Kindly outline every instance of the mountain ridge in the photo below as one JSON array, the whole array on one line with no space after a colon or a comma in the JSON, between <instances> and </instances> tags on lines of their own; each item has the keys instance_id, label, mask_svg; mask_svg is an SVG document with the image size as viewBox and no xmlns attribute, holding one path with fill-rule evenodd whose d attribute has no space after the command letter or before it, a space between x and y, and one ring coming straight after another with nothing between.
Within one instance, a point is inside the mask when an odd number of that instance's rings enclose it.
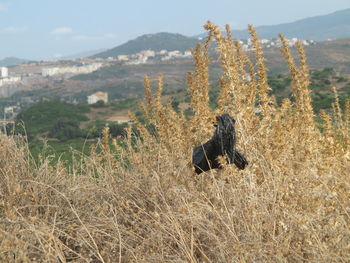
<instances>
[{"instance_id":1,"label":"mountain ridge","mask_svg":"<svg viewBox=\"0 0 350 263\"><path fill-rule=\"evenodd\" d=\"M285 37L290 38L294 37L307 40L313 40L320 41L330 39L346 38L350 36L350 8L347 9L339 10L329 14L310 17L294 21L294 22L283 23L275 25L264 25L255 27L258 34L259 38L265 38L270 39L278 37L278 34L282 33ZM247 28L242 30L232 30L233 37L237 39L246 39L250 37ZM204 34L197 35L197 37L201 37L206 36L205 32Z\"/></svg>"},{"instance_id":2,"label":"mountain ridge","mask_svg":"<svg viewBox=\"0 0 350 263\"><path fill-rule=\"evenodd\" d=\"M269 39L277 38L279 33L281 33L287 38L294 38L294 37L306 40L312 40L321 41L329 39L337 39L350 37L350 8L334 12L329 14L311 17L306 18L287 23L283 23L275 25L256 26L257 33L260 39L266 38ZM125 43L89 57L94 58L101 58L114 57L120 55L129 55L137 53L143 50L152 49L150 50L159 51L164 49L169 51L176 50L182 51L194 48L199 41L199 38L207 36L206 33L190 37L175 33L159 32L161 33L150 34L146 34L138 37ZM248 30L232 30L232 34L235 39L246 39L250 37Z\"/></svg>"},{"instance_id":3,"label":"mountain ridge","mask_svg":"<svg viewBox=\"0 0 350 263\"><path fill-rule=\"evenodd\" d=\"M89 50L77 53L72 54L65 56L59 58L59 60L68 60L81 58L94 56L95 55L106 51L109 50L105 48L101 48L99 49Z\"/></svg>"},{"instance_id":4,"label":"mountain ridge","mask_svg":"<svg viewBox=\"0 0 350 263\"><path fill-rule=\"evenodd\" d=\"M7 67L12 66L16 66L30 62L31 60L21 58L17 58L17 57L12 56L10 57L6 57L0 60L0 66L4 66Z\"/></svg>"},{"instance_id":5,"label":"mountain ridge","mask_svg":"<svg viewBox=\"0 0 350 263\"><path fill-rule=\"evenodd\" d=\"M192 37L188 37L177 33L159 32L161 33L149 34L145 34L138 37L123 44L108 50L104 52L99 53L95 55L91 56L91 58L106 58L111 56L124 55L129 55L137 53L143 50L150 49L156 51L160 51L164 49L170 51L175 50L184 51L194 47L197 43L198 39Z\"/></svg>"}]
</instances>

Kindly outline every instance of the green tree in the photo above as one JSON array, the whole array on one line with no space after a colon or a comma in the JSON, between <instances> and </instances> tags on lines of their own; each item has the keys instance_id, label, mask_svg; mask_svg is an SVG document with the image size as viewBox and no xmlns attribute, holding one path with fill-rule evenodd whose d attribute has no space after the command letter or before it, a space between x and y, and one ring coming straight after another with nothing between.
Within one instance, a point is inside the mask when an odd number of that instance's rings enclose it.
<instances>
[{"instance_id":1,"label":"green tree","mask_svg":"<svg viewBox=\"0 0 350 263\"><path fill-rule=\"evenodd\" d=\"M79 127L79 122L70 120L61 119L56 122L55 122L50 131L49 134L50 137L59 139L60 140L65 140L77 138L82 137L83 134Z\"/></svg>"}]
</instances>

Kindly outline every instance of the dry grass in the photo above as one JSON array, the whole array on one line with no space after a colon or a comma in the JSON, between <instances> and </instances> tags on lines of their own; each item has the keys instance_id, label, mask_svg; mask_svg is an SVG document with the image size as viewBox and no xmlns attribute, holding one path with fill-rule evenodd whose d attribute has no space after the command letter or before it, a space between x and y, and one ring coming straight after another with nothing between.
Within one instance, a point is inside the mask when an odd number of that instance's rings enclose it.
<instances>
[{"instance_id":1,"label":"dry grass","mask_svg":"<svg viewBox=\"0 0 350 263\"><path fill-rule=\"evenodd\" d=\"M161 105L162 75L159 79L159 89L154 97L150 91L149 80L145 78L146 100L144 111L148 124L156 126L158 132L155 138L145 127L136 121L141 139L132 142L131 130L123 148L114 140L112 149L106 139L102 142L104 151L98 154L91 148L91 155L67 169L61 162L52 168L46 158L39 164L32 163L26 144L19 139L0 135L0 262L350 262L350 149L349 145L350 119L350 101L345 111L341 110L336 96L333 113L321 112L323 133L317 128L309 94L306 59L302 46L298 46L300 58L296 65L286 45L282 50L293 79L293 102L287 99L279 106L270 95L262 50L253 27L249 27L254 41L256 58L253 62L244 54L239 43L221 34L219 28L209 22L205 27L209 33L208 43L193 50L196 70L187 76L195 114L189 118L174 112L170 105ZM241 171L230 165L221 170L195 175L190 165L192 148L210 138L213 131L212 124L216 115L228 111L236 120L239 150L245 154L250 164L246 170ZM216 41L224 72L222 77L218 108L212 111L208 105L208 47L212 38Z\"/></svg>"}]
</instances>

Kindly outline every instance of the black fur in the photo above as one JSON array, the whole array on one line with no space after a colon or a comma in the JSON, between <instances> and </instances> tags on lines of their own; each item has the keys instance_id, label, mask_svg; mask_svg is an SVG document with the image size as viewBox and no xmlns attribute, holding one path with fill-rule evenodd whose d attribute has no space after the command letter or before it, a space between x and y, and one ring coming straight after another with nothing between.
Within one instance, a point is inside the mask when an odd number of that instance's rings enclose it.
<instances>
[{"instance_id":1,"label":"black fur","mask_svg":"<svg viewBox=\"0 0 350 263\"><path fill-rule=\"evenodd\" d=\"M236 138L234 126L235 120L228 114L224 114L216 117L217 121L216 129L213 136L209 141L204 144L194 148L192 158L192 162L195 167L195 172L199 174L204 171L207 171L211 169L220 168L220 165L216 158L219 156L225 156L228 163L233 163L240 169L244 169L248 163L244 155L236 151Z\"/></svg>"}]
</instances>

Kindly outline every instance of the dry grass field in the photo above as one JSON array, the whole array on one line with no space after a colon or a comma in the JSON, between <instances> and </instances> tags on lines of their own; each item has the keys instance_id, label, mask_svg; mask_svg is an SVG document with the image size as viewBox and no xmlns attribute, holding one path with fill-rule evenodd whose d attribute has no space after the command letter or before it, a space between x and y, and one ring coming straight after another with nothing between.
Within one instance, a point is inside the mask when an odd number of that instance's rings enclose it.
<instances>
[{"instance_id":1,"label":"dry grass field","mask_svg":"<svg viewBox=\"0 0 350 263\"><path fill-rule=\"evenodd\" d=\"M207 43L194 49L195 71L188 74L188 85L192 98L193 116L187 117L174 111L170 105L161 105L162 76L159 77L158 91L152 95L147 76L145 80L146 101L143 108L147 123L143 125L135 119L138 132L129 129L127 138L109 141L107 128L101 141L102 153L91 147L91 154L77 159L69 169L59 161L56 166L50 166L50 157L34 163L29 153L27 143L19 138L0 135L0 262L7 262L318 262L350 262L350 100L343 110L339 105L336 93L332 112L321 111L320 116L314 114L311 104L307 63L302 46L298 46L299 55L297 59L291 56L287 44L282 50L293 81L293 100L286 99L278 106L270 95L262 50L253 27L249 28L255 44L255 59L251 60L242 50L239 43L221 34L218 27L209 22L205 26L209 34ZM223 164L224 168L196 175L191 166L192 148L207 141L213 133L215 116L226 112L236 119L237 147L248 158L249 166L241 172L235 166ZM216 41L224 73L220 79L220 92L217 109L213 110L208 106L208 50L211 39ZM157 132L156 136L148 128L153 126Z\"/></svg>"}]
</instances>

